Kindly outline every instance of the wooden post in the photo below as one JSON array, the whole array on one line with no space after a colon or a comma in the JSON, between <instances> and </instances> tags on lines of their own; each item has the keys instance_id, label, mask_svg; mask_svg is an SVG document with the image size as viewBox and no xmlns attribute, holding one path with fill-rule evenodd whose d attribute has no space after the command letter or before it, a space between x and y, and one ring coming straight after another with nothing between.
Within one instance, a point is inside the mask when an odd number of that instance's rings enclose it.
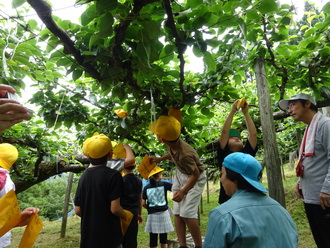
<instances>
[{"instance_id":1,"label":"wooden post","mask_svg":"<svg viewBox=\"0 0 330 248\"><path fill-rule=\"evenodd\" d=\"M271 102L264 61L259 57L255 59L254 68L255 73L256 77L258 98L260 110L260 117L263 135L264 153L265 158L264 160L266 164L269 190L269 196L276 200L285 208L285 197L283 184L281 172L281 163L277 144L273 114L271 106Z\"/></svg>"},{"instance_id":2,"label":"wooden post","mask_svg":"<svg viewBox=\"0 0 330 248\"><path fill-rule=\"evenodd\" d=\"M64 238L66 233L66 229L68 214L68 209L70 201L70 195L72 187L73 179L74 172L69 172L69 174L67 188L65 196L63 212L62 222L61 229L61 233L60 238Z\"/></svg>"}]
</instances>

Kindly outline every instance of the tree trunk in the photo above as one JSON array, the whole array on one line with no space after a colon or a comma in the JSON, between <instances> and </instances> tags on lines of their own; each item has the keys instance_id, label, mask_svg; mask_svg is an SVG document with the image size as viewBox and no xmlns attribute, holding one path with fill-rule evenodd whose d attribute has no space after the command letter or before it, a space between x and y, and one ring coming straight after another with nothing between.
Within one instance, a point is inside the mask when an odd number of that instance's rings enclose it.
<instances>
[{"instance_id":1,"label":"tree trunk","mask_svg":"<svg viewBox=\"0 0 330 248\"><path fill-rule=\"evenodd\" d=\"M255 60L254 68L256 76L258 99L259 99L260 115L261 124L263 136L264 154L267 172L269 195L271 197L280 203L285 208L285 198L282 178L281 171L281 164L276 138L275 131L275 127L273 117L273 113L271 107L270 95L268 85L268 81L266 77L265 65L261 57Z\"/></svg>"},{"instance_id":2,"label":"tree trunk","mask_svg":"<svg viewBox=\"0 0 330 248\"><path fill-rule=\"evenodd\" d=\"M66 233L66 229L68 216L68 209L70 201L70 196L73 182L73 178L74 174L73 172L69 172L68 182L66 191L64 205L62 221L61 229L61 233L60 238L64 238Z\"/></svg>"}]
</instances>

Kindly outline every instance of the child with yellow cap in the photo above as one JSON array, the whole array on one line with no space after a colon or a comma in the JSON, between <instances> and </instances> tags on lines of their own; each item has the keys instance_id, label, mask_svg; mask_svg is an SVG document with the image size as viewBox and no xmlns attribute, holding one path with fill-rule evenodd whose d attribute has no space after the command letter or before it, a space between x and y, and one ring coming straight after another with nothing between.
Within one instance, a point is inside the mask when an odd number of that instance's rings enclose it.
<instances>
[{"instance_id":1,"label":"child with yellow cap","mask_svg":"<svg viewBox=\"0 0 330 248\"><path fill-rule=\"evenodd\" d=\"M161 157L150 157L150 163L158 163L168 159L172 159L176 166L176 171L174 176L172 189L174 205L173 209L176 231L181 248L187 247L186 238L186 226L187 226L193 238L196 248L202 247L202 241L199 223L198 220L198 208L206 180L206 176L203 165L196 151L188 144L179 138L181 131L181 124L174 116L160 116L158 120L150 125L150 130L157 135L158 141L165 144L168 150L167 154Z\"/></svg>"},{"instance_id":2,"label":"child with yellow cap","mask_svg":"<svg viewBox=\"0 0 330 248\"><path fill-rule=\"evenodd\" d=\"M132 219L123 238L122 248L137 248L138 224L143 221L142 216L142 180L133 173L136 167L135 158L133 151L128 144L118 143L113 151L114 154L112 159L108 161L107 166L122 171L123 179L123 193L121 197L120 203L122 207L126 210L130 211L133 215Z\"/></svg>"},{"instance_id":3,"label":"child with yellow cap","mask_svg":"<svg viewBox=\"0 0 330 248\"><path fill-rule=\"evenodd\" d=\"M81 236L80 247L108 247L115 248L119 247L123 239L120 218L126 219L126 214L120 204L120 199L123 189L123 180L121 174L117 171L106 166L108 160L112 159L112 146L111 141L106 135L96 133L92 136L84 141L82 149L83 153L89 158L92 165L88 167L80 178L74 201L75 205L75 213L81 217Z\"/></svg>"},{"instance_id":4,"label":"child with yellow cap","mask_svg":"<svg viewBox=\"0 0 330 248\"><path fill-rule=\"evenodd\" d=\"M171 183L165 181L161 181L162 177L162 173L163 169L156 165L151 171L148 176L150 183L144 187L143 192L142 200L143 207L147 209L148 215L145 231L149 233L150 239L149 244L150 248L157 247L158 239L158 234L161 245L161 248L168 248L167 233L174 231L169 212L168 207L167 192L171 191L172 185Z\"/></svg>"},{"instance_id":5,"label":"child with yellow cap","mask_svg":"<svg viewBox=\"0 0 330 248\"><path fill-rule=\"evenodd\" d=\"M0 144L0 198L7 194L10 190L15 190L15 186L9 175L9 171L11 167L16 161L18 158L18 151L16 147L8 143ZM23 226L27 224L33 214L39 212L38 208L29 207L25 209L25 210L21 212L21 219L17 226ZM0 237L0 246L1 248L9 246L11 242L11 233L10 231Z\"/></svg>"}]
</instances>

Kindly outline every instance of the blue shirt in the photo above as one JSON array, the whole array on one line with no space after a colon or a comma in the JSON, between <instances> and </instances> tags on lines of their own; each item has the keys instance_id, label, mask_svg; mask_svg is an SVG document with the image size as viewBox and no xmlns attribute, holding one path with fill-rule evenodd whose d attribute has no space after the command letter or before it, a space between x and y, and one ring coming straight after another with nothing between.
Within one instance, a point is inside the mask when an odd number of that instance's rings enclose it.
<instances>
[{"instance_id":1,"label":"blue shirt","mask_svg":"<svg viewBox=\"0 0 330 248\"><path fill-rule=\"evenodd\" d=\"M238 248L298 248L298 234L294 223L288 212L277 202L265 194L257 192L251 192L243 190L238 190L229 200L212 210L209 215L209 220L203 248L223 248L225 247Z\"/></svg>"}]
</instances>

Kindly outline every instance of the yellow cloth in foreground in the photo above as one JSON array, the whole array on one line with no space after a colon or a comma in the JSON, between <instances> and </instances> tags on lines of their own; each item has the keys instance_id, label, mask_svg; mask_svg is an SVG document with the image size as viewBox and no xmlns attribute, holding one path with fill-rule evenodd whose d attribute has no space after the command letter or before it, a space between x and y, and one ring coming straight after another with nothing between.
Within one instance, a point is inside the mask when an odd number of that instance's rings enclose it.
<instances>
[{"instance_id":1,"label":"yellow cloth in foreground","mask_svg":"<svg viewBox=\"0 0 330 248\"><path fill-rule=\"evenodd\" d=\"M14 190L10 190L9 192L0 199L0 217L1 215L0 222L0 237L2 236L13 228L18 224L20 220L21 214L17 199Z\"/></svg>"},{"instance_id":2,"label":"yellow cloth in foreground","mask_svg":"<svg viewBox=\"0 0 330 248\"><path fill-rule=\"evenodd\" d=\"M7 194L0 199L0 236L2 236L16 226L20 221L21 216L21 212L18 203L14 190L10 190ZM34 214L31 218L25 229L24 233L19 244L19 248L32 248L35 241L42 228L43 223L38 214Z\"/></svg>"}]
</instances>

